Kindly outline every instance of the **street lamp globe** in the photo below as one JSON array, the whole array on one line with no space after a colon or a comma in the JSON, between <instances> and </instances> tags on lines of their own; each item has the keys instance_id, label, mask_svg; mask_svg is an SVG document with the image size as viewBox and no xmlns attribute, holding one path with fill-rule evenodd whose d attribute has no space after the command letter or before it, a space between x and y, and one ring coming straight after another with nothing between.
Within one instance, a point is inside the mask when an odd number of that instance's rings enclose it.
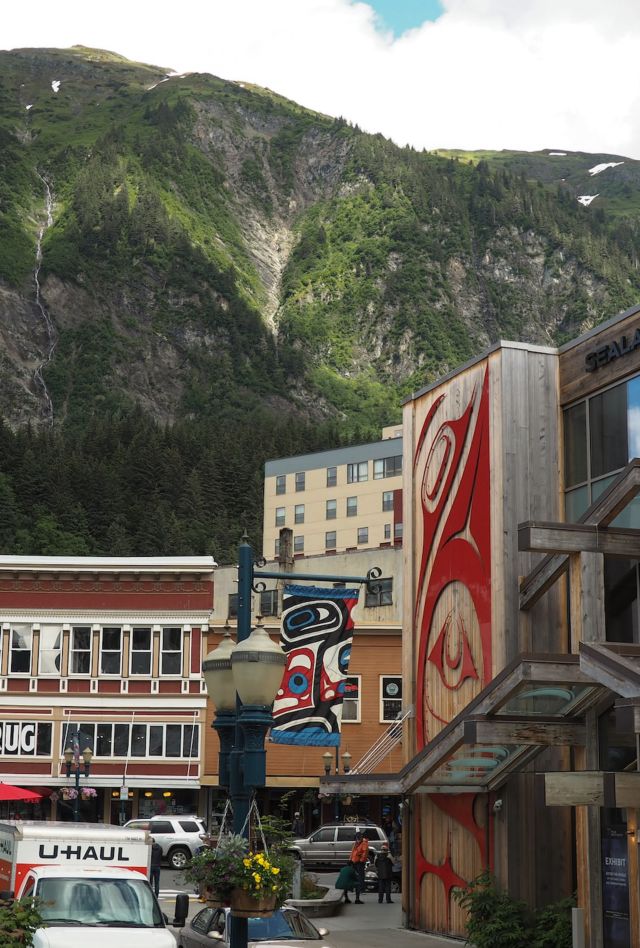
<instances>
[{"instance_id":1,"label":"street lamp globe","mask_svg":"<svg viewBox=\"0 0 640 948\"><path fill-rule=\"evenodd\" d=\"M341 756L342 761L343 765L343 770L346 775L350 772L350 767L351 767L350 763L352 756L347 750Z\"/></svg>"},{"instance_id":2,"label":"street lamp globe","mask_svg":"<svg viewBox=\"0 0 640 948\"><path fill-rule=\"evenodd\" d=\"M326 751L323 755L324 767L324 771L326 775L330 775L333 758L333 756L330 751Z\"/></svg>"},{"instance_id":3,"label":"street lamp globe","mask_svg":"<svg viewBox=\"0 0 640 948\"><path fill-rule=\"evenodd\" d=\"M218 711L229 711L235 709L236 703L236 691L231 664L231 654L236 644L232 637L230 627L226 624L221 642L218 646L207 654L203 662L203 675L208 695Z\"/></svg>"},{"instance_id":4,"label":"street lamp globe","mask_svg":"<svg viewBox=\"0 0 640 948\"><path fill-rule=\"evenodd\" d=\"M246 640L236 643L231 655L231 665L235 689L243 705L270 707L281 684L286 660L286 656L279 644L271 640L259 616L256 625Z\"/></svg>"}]
</instances>

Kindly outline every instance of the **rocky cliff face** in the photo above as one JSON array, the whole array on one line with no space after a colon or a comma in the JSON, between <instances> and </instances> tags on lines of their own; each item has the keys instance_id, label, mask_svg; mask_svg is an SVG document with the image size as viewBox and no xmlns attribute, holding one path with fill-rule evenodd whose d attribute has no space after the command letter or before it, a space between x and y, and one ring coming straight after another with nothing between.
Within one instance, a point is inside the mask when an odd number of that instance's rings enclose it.
<instances>
[{"instance_id":1,"label":"rocky cliff face","mask_svg":"<svg viewBox=\"0 0 640 948\"><path fill-rule=\"evenodd\" d=\"M37 50L0 53L0 144L5 172L0 189L0 411L12 426L52 423L46 400L52 399L54 423L82 424L92 414L137 404L158 421L173 422L241 406L250 412L259 404L307 418L335 417L374 428L397 417L399 397L414 385L422 385L500 337L555 344L636 301L640 287L632 253L605 218L558 196L552 184L536 185L501 168L402 149L266 92L201 75L178 77L101 52L77 48L69 51ZM42 232L41 302L53 328L54 350L34 282L39 233L46 219L45 182L53 194L52 219Z\"/></svg>"}]
</instances>

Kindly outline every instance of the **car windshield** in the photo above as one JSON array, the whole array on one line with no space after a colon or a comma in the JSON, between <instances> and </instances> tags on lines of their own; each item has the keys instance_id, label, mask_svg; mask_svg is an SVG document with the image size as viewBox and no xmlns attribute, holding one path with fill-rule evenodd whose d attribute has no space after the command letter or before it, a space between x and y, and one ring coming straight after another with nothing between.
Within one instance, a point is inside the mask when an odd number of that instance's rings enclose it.
<instances>
[{"instance_id":1,"label":"car windshield","mask_svg":"<svg viewBox=\"0 0 640 948\"><path fill-rule=\"evenodd\" d=\"M162 916L156 901L147 882L142 879L65 877L61 878L44 878L39 881L36 894L41 903L40 911L47 926L60 926L71 925L117 927L164 927Z\"/></svg>"},{"instance_id":2,"label":"car windshield","mask_svg":"<svg viewBox=\"0 0 640 948\"><path fill-rule=\"evenodd\" d=\"M272 917L256 918L249 918L248 923L248 940L257 942L273 940L300 939L318 940L319 936L318 932L315 928L301 913L292 911L277 911Z\"/></svg>"}]
</instances>

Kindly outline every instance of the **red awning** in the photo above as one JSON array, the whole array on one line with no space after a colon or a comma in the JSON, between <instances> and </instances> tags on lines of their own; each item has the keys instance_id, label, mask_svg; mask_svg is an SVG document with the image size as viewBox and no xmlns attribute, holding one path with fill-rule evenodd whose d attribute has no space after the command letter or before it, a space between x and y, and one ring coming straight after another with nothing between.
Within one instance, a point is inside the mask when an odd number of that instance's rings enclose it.
<instances>
[{"instance_id":1,"label":"red awning","mask_svg":"<svg viewBox=\"0 0 640 948\"><path fill-rule=\"evenodd\" d=\"M42 798L42 794L23 788L0 782L0 801L29 801L34 802Z\"/></svg>"}]
</instances>

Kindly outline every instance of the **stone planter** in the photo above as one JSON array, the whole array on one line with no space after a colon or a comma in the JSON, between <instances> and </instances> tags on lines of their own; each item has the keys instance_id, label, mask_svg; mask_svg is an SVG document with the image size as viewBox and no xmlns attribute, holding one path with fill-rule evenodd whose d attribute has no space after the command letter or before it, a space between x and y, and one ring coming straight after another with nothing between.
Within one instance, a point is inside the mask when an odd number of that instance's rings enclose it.
<instances>
[{"instance_id":1,"label":"stone planter","mask_svg":"<svg viewBox=\"0 0 640 948\"><path fill-rule=\"evenodd\" d=\"M231 916L247 918L254 917L268 917L273 915L277 901L275 896L258 899L254 898L250 893L241 888L234 888L231 894Z\"/></svg>"}]
</instances>

